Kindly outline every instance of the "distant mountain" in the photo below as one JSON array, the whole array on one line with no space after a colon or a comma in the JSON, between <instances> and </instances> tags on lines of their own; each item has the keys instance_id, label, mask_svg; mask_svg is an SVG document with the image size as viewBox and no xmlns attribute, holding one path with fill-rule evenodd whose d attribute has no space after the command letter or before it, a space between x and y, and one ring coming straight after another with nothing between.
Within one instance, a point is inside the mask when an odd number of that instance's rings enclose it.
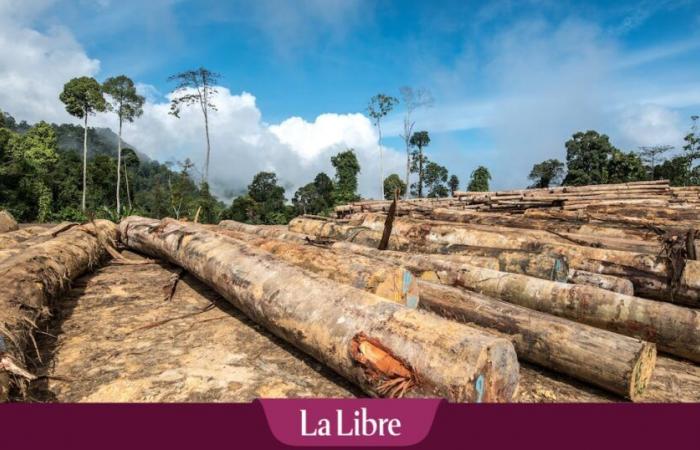
<instances>
[{"instance_id":1,"label":"distant mountain","mask_svg":"<svg viewBox=\"0 0 700 450\"><path fill-rule=\"evenodd\" d=\"M118 135L109 128L98 128L88 127L88 157L91 158L96 155L104 154L113 157L117 157L118 139ZM83 144L83 127L80 125L68 124L52 124L56 132L59 149L74 151L82 154ZM4 126L18 133L25 133L32 125L24 121L18 122L9 114L0 110L3 115ZM139 158L141 162L150 162L152 159L128 143L122 140L122 148L129 148L134 150Z\"/></svg>"}]
</instances>

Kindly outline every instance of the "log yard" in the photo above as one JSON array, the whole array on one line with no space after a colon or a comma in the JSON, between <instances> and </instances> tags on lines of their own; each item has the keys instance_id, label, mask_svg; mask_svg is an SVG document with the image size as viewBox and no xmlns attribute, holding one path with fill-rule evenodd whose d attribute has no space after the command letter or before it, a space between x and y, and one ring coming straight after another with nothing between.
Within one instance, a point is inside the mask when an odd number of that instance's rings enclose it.
<instances>
[{"instance_id":1,"label":"log yard","mask_svg":"<svg viewBox=\"0 0 700 450\"><path fill-rule=\"evenodd\" d=\"M253 225L226 219L216 223L128 216L118 222L95 218L84 223L17 224L9 213L0 212L0 401L51 402L245 402L258 398L438 397L453 402L700 402L700 266L697 233L700 228L700 187L671 187L666 180L491 192L455 192L452 197L358 202L337 206L331 215L299 215L287 225Z\"/></svg>"}]
</instances>

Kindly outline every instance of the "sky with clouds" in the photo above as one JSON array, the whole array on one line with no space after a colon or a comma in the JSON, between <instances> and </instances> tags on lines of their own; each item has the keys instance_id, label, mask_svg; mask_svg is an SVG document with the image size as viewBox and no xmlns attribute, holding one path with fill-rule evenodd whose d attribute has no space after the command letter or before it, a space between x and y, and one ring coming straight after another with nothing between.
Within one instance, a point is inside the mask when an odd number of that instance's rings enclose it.
<instances>
[{"instance_id":1,"label":"sky with clouds","mask_svg":"<svg viewBox=\"0 0 700 450\"><path fill-rule=\"evenodd\" d=\"M492 188L523 187L532 164L550 157L564 158L565 139L578 130L594 129L609 135L616 146L628 151L644 145L667 144L679 147L690 124L690 115L700 113L700 0L615 2L525 1L470 2L466 1L275 0L190 1L180 0L0 0L0 108L25 121L73 122L57 98L64 82L75 76L90 75L100 80L123 73L133 78L147 99L143 117L124 129L125 140L153 158L163 161L190 158L200 164L205 150L201 112L187 109L179 120L167 114L172 87L166 77L181 70L203 66L223 74L212 122L211 181L216 192L225 198L240 192L258 170L275 170L289 195L321 170L333 174L329 156L350 146L355 149L361 162L360 190L365 197L377 196L379 184L378 137L365 113L367 99L379 92L397 95L401 85L428 88L434 98L433 105L415 113L416 129L430 131L429 158L445 165L465 182L476 165L485 164L493 173ZM384 123L384 173L404 173L405 153L399 136L403 111L401 105ZM116 127L116 118L103 114L92 119L93 125Z\"/></svg>"}]
</instances>

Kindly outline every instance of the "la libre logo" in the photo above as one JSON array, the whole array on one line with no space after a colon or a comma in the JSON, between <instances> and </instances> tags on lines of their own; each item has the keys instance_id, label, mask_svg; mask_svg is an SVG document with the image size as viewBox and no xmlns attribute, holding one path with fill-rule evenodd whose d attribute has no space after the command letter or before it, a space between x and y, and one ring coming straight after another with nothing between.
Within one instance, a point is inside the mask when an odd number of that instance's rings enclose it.
<instances>
[{"instance_id":1,"label":"la libre logo","mask_svg":"<svg viewBox=\"0 0 700 450\"><path fill-rule=\"evenodd\" d=\"M306 409L300 409L301 435L307 437L320 436L318 437L335 436L361 437L382 436L396 437L401 436L401 429L402 425L400 419L396 418L374 418L368 416L367 408L363 407L358 410L356 408L348 418L342 409L336 409L334 417L325 417L314 421L309 419Z\"/></svg>"}]
</instances>

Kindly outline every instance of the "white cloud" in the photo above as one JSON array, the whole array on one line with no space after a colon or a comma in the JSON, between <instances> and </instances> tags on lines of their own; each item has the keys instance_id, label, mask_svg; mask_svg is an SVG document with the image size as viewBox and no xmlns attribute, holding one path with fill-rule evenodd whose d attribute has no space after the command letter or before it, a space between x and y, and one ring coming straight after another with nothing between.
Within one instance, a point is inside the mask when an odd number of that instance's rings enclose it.
<instances>
[{"instance_id":1,"label":"white cloud","mask_svg":"<svg viewBox=\"0 0 700 450\"><path fill-rule=\"evenodd\" d=\"M43 33L24 25L26 11L19 17L14 14L24 6L35 12L48 6L50 2L29 2L25 5L5 1L0 4L0 108L10 112L16 117L32 122L41 120L52 121L68 121L69 117L58 100L58 96L65 82L71 78L84 75L93 76L99 71L99 61L88 57L79 43L75 40L70 31L62 27L53 27Z\"/></svg>"},{"instance_id":2,"label":"white cloud","mask_svg":"<svg viewBox=\"0 0 700 450\"><path fill-rule=\"evenodd\" d=\"M662 106L651 104L646 104L635 107L628 108L621 113L620 129L622 137L635 146L676 145L682 141L686 124L684 119L676 112Z\"/></svg>"},{"instance_id":3,"label":"white cloud","mask_svg":"<svg viewBox=\"0 0 700 450\"><path fill-rule=\"evenodd\" d=\"M361 114L322 114L311 123L295 116L278 124L268 125L262 121L262 112L257 108L255 97L250 93L232 94L226 87L219 87L215 101L218 110L210 114L211 153L210 179L215 192L221 195L242 192L257 171L275 171L290 198L298 187L311 181L317 172L324 171L333 177L334 170L329 162L331 156L348 148L354 148L362 169L359 180L361 193L366 196L376 196L379 188L379 173L377 136L369 120ZM196 107L181 110L180 120L169 114L169 102L147 102L142 117L124 128L124 139L151 157L161 161L190 157L199 168L203 167L205 142L202 112ZM385 147L385 175L400 171L404 164L402 154ZM115 118L103 114L93 123L114 128Z\"/></svg>"}]
</instances>

